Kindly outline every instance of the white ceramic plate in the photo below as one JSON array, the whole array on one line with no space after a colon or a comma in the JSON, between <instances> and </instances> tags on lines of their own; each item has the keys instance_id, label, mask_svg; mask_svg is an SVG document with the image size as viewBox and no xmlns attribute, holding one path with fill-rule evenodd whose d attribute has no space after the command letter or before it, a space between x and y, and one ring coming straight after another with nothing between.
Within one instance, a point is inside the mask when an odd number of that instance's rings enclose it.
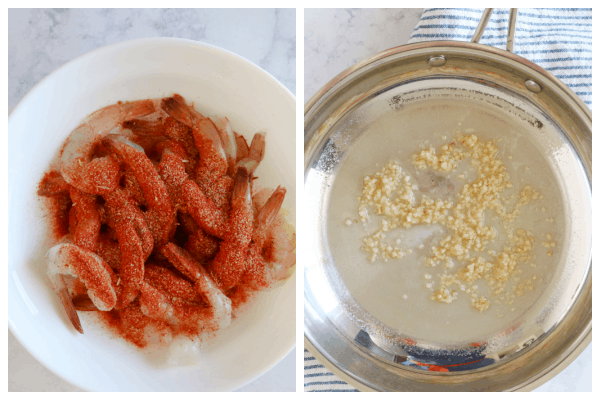
<instances>
[{"instance_id":1,"label":"white ceramic plate","mask_svg":"<svg viewBox=\"0 0 600 400\"><path fill-rule=\"evenodd\" d=\"M234 130L247 136L265 128L267 132L267 154L257 172L263 185L274 187L281 183L288 191L283 207L290 211L289 221L295 224L295 97L266 72L243 58L218 48L190 40L155 38L129 41L97 49L66 64L39 83L15 108L9 119L9 253L8 276L9 327L22 344L45 366L69 382L87 390L199 391L210 390L231 390L246 384L271 368L293 348L295 336L295 275L283 286L261 294L250 310L205 346L200 365L167 368L154 361L151 357L112 337L100 328L83 322L85 334L81 335L73 329L46 277L44 255L51 245L41 203L36 195L37 185L69 133L91 112L118 101L152 98L179 93L205 115L223 115L229 118Z\"/></svg>"}]
</instances>

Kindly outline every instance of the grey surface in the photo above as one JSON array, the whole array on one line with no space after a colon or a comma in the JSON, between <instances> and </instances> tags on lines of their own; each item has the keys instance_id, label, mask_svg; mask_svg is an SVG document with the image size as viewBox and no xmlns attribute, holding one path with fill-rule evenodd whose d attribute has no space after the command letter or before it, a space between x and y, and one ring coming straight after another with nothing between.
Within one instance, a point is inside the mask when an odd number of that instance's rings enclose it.
<instances>
[{"instance_id":1,"label":"grey surface","mask_svg":"<svg viewBox=\"0 0 600 400\"><path fill-rule=\"evenodd\" d=\"M226 10L156 9L149 10L133 9L79 9L61 10L39 9L9 9L8 16L8 110L10 112L33 87L50 73L75 57L102 46L130 39L148 37L176 37L196 40L218 46L237 54L262 67L295 94L296 58L296 37L295 9ZM8 391L78 391L79 389L58 377L35 360L9 331L8 340ZM239 391L295 391L295 349L266 374L244 387Z\"/></svg>"},{"instance_id":2,"label":"grey surface","mask_svg":"<svg viewBox=\"0 0 600 400\"><path fill-rule=\"evenodd\" d=\"M390 48L406 44L422 13L422 9L306 9L304 24L305 28L304 69L305 89L304 87L305 103L324 85L338 74L358 61ZM592 391L592 345L590 345L573 363L550 381L534 391Z\"/></svg>"},{"instance_id":3,"label":"grey surface","mask_svg":"<svg viewBox=\"0 0 600 400\"><path fill-rule=\"evenodd\" d=\"M304 47L304 57L305 103L326 83L344 70L357 62L381 51L407 43L410 36L422 13L422 9L403 8L405 9L305 9L304 16Z\"/></svg>"},{"instance_id":4,"label":"grey surface","mask_svg":"<svg viewBox=\"0 0 600 400\"><path fill-rule=\"evenodd\" d=\"M147 37L176 37L196 40L222 47L251 61L266 70L295 94L296 39L295 9L275 10L271 9L249 10L212 10L153 9L149 10L129 9L78 9L62 10L40 9L11 9L8 13L8 89L9 109L13 108L32 87L47 75L68 61L98 47L126 40Z\"/></svg>"}]
</instances>

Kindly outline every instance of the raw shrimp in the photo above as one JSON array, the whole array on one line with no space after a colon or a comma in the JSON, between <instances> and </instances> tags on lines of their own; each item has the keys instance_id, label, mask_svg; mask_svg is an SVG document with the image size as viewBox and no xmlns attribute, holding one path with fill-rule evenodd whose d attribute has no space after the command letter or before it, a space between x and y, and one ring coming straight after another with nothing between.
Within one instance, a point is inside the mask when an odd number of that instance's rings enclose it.
<instances>
[{"instance_id":1,"label":"raw shrimp","mask_svg":"<svg viewBox=\"0 0 600 400\"><path fill-rule=\"evenodd\" d=\"M278 187L265 202L266 197L271 190L265 189L255 195L253 199L258 210L256 218L257 223L252 238L252 242L248 251L244 280L255 287L267 287L272 284L286 279L291 273L295 264L295 244L293 239L295 235L286 231L286 223L279 211L284 199L286 191L284 188Z\"/></svg>"},{"instance_id":2,"label":"raw shrimp","mask_svg":"<svg viewBox=\"0 0 600 400\"><path fill-rule=\"evenodd\" d=\"M146 264L145 276L144 279L150 284L166 293L171 297L176 297L189 302L203 302L200 295L195 291L193 283L179 276L174 272L162 266L151 264Z\"/></svg>"},{"instance_id":3,"label":"raw shrimp","mask_svg":"<svg viewBox=\"0 0 600 400\"><path fill-rule=\"evenodd\" d=\"M184 213L179 213L178 218L179 224L182 228L184 232L188 237L184 247L195 259L201 262L205 262L213 258L218 251L220 240L214 236L210 235L203 231L191 215Z\"/></svg>"},{"instance_id":4,"label":"raw shrimp","mask_svg":"<svg viewBox=\"0 0 600 400\"><path fill-rule=\"evenodd\" d=\"M226 173L233 172L233 167L229 165L235 160L235 138L229 135L228 121L224 122L219 120L224 129L224 133L220 132L211 119L205 118L195 110L193 106L188 106L182 98L176 95L171 98L164 99L162 103L163 110L178 121L191 128L194 141L200 156L200 160L197 164L195 171L195 179L203 193L213 201L217 207L222 208L227 213L233 187L233 179ZM227 148L231 154L227 155L223 141L223 137L227 142Z\"/></svg>"},{"instance_id":5,"label":"raw shrimp","mask_svg":"<svg viewBox=\"0 0 600 400\"><path fill-rule=\"evenodd\" d=\"M219 250L220 244L220 240L206 233L200 228L190 234L187 241L183 247L196 259L201 262L205 262L213 258Z\"/></svg>"},{"instance_id":6,"label":"raw shrimp","mask_svg":"<svg viewBox=\"0 0 600 400\"><path fill-rule=\"evenodd\" d=\"M186 251L169 242L161 251L180 272L194 283L194 289L204 300L209 305L207 309L175 301L164 291L157 288L145 281L142 286L140 304L143 313L153 318L164 320L171 324L179 325L189 323L183 317L190 318L199 329L220 330L230 325L232 312L231 301L220 289L201 264L195 261ZM207 314L204 310L208 310Z\"/></svg>"},{"instance_id":7,"label":"raw shrimp","mask_svg":"<svg viewBox=\"0 0 600 400\"><path fill-rule=\"evenodd\" d=\"M244 139L234 133L227 118L205 118L195 110L193 106L188 106L181 96L176 95L171 98L162 100L162 109L178 121L191 128L195 144L200 156L200 160L195 169L195 181L204 194L213 201L216 206L228 214L234 182L232 178L240 166L244 166L249 173L253 173L264 156L265 142L265 132L260 132L254 136L250 149ZM238 158L238 147L241 147L239 151L245 156Z\"/></svg>"},{"instance_id":8,"label":"raw shrimp","mask_svg":"<svg viewBox=\"0 0 600 400\"><path fill-rule=\"evenodd\" d=\"M193 283L179 276L174 272L164 267L158 265L147 263L145 267L144 279L146 283L161 291L170 298L177 298L192 303L202 305L204 302L199 294L195 291ZM86 311L99 311L94 305L89 296L83 295L78 295L73 298L73 302L77 310Z\"/></svg>"},{"instance_id":9,"label":"raw shrimp","mask_svg":"<svg viewBox=\"0 0 600 400\"><path fill-rule=\"evenodd\" d=\"M119 155L135 175L136 179L143 191L146 202L146 210L144 214L147 225L153 235L155 246L160 247L168 242L174 232L175 224L175 215L167 189L151 161L147 157L142 148L118 135L116 138L108 137L105 140L105 144Z\"/></svg>"},{"instance_id":10,"label":"raw shrimp","mask_svg":"<svg viewBox=\"0 0 600 400\"><path fill-rule=\"evenodd\" d=\"M88 251L94 251L99 237L101 225L101 219L97 205L96 196L87 194L80 191L74 187L70 187L70 196L73 203L72 209L76 216L75 218L77 222L74 227L73 238L74 244Z\"/></svg>"},{"instance_id":11,"label":"raw shrimp","mask_svg":"<svg viewBox=\"0 0 600 400\"><path fill-rule=\"evenodd\" d=\"M110 106L91 115L71 134L61 155L60 171L49 171L39 184L38 195L51 198L53 233L56 238L66 235L62 243L48 252L48 274L73 325L83 333L77 312L98 312L103 325L137 347L169 345L176 336L195 340L192 346L196 351L207 336L230 325L233 311L252 298L251 293L280 280L289 262L295 261L293 240L279 240L283 218L278 212L286 190L264 191L252 197L254 174L265 153L265 133L255 134L251 143L235 132L227 118L206 118L176 94L171 97Z\"/></svg>"},{"instance_id":12,"label":"raw shrimp","mask_svg":"<svg viewBox=\"0 0 600 400\"><path fill-rule=\"evenodd\" d=\"M156 150L163 153L158 147L166 141L173 142L177 142L185 151L184 155L186 171L188 175L192 175L195 169L198 158L198 151L195 145L191 130L192 129L168 115L164 110L160 109L156 113L144 118L131 120L123 122L123 129L131 131L138 138L137 142L144 142L148 141L155 143Z\"/></svg>"},{"instance_id":13,"label":"raw shrimp","mask_svg":"<svg viewBox=\"0 0 600 400\"><path fill-rule=\"evenodd\" d=\"M65 181L83 192L91 194L104 194L113 190L117 187L119 179L119 165L117 160L113 155L92 159L91 154L97 140L104 137L116 128L120 128L120 124L127 119L147 115L155 111L155 103L151 100L141 100L132 102L110 105L93 113L79 126L71 133L63 150L61 158L61 166L60 171Z\"/></svg>"},{"instance_id":14,"label":"raw shrimp","mask_svg":"<svg viewBox=\"0 0 600 400\"><path fill-rule=\"evenodd\" d=\"M141 239L135 229L130 205L127 197L120 189L105 195L106 204L108 215L108 223L111 228L115 230L120 248L120 266L119 271L122 284L122 288L119 295L119 300L117 308L121 309L133 301L137 296L139 292L139 287L143 279L144 271L144 253Z\"/></svg>"},{"instance_id":15,"label":"raw shrimp","mask_svg":"<svg viewBox=\"0 0 600 400\"><path fill-rule=\"evenodd\" d=\"M176 95L163 100L161 105L164 111L177 120L192 129L193 138L200 155L200 161L199 165L218 176L225 175L228 169L228 159L222 142L221 135L213 122L196 111L193 106L188 106L185 101L181 96Z\"/></svg>"},{"instance_id":16,"label":"raw shrimp","mask_svg":"<svg viewBox=\"0 0 600 400\"><path fill-rule=\"evenodd\" d=\"M231 213L227 222L227 230L220 245L220 248L214 259L208 264L212 275L222 288L226 290L235 286L243 274L247 251L252 237L253 219L252 201L250 188L249 175L245 168L239 168L237 172L232 201L231 209Z\"/></svg>"},{"instance_id":17,"label":"raw shrimp","mask_svg":"<svg viewBox=\"0 0 600 400\"><path fill-rule=\"evenodd\" d=\"M236 168L242 167L246 168L249 173L253 174L264 157L266 143L265 140L266 132L262 131L255 134L252 140L251 145L248 149L247 154L245 157L239 159L236 164Z\"/></svg>"},{"instance_id":18,"label":"raw shrimp","mask_svg":"<svg viewBox=\"0 0 600 400\"><path fill-rule=\"evenodd\" d=\"M142 212L139 208L135 206L134 202L128 195L126 191L117 188L116 190L104 196L103 196L108 204L104 207L105 221L110 227L109 214L107 208L109 203L113 205L112 222L126 221L131 223L141 243L144 261L148 259L154 247L154 241L152 233L149 228ZM111 229L116 229L112 225ZM98 208L101 210L104 208Z\"/></svg>"},{"instance_id":19,"label":"raw shrimp","mask_svg":"<svg viewBox=\"0 0 600 400\"><path fill-rule=\"evenodd\" d=\"M69 275L79 279L87 289L87 293L92 302L99 310L107 311L116 306L117 296L115 284L116 278L111 268L96 254L69 243L61 243L51 248L46 254L47 264L47 273L57 292L72 324L79 332L84 333L80 322L62 275Z\"/></svg>"},{"instance_id":20,"label":"raw shrimp","mask_svg":"<svg viewBox=\"0 0 600 400\"><path fill-rule=\"evenodd\" d=\"M234 168L236 164L237 150L237 145L236 138L230 124L228 119L226 117L216 118L210 118L214 125L217 129L220 136L227 159L228 163L228 174L232 176L235 172Z\"/></svg>"},{"instance_id":21,"label":"raw shrimp","mask_svg":"<svg viewBox=\"0 0 600 400\"><path fill-rule=\"evenodd\" d=\"M55 171L51 171L41 182L37 193L41 196L50 197L64 194L69 192L70 187L66 182L59 172Z\"/></svg>"},{"instance_id":22,"label":"raw shrimp","mask_svg":"<svg viewBox=\"0 0 600 400\"><path fill-rule=\"evenodd\" d=\"M186 180L182 185L181 190L182 196L188 207L188 212L200 226L204 231L219 238L224 238L227 228L226 222L228 217L225 212L215 205L213 201L204 194L197 184L190 180Z\"/></svg>"},{"instance_id":23,"label":"raw shrimp","mask_svg":"<svg viewBox=\"0 0 600 400\"><path fill-rule=\"evenodd\" d=\"M186 153L182 146L175 141L169 141L162 142L159 148L161 150L161 160L157 167L158 173L165 184L175 211L187 212L187 206L181 194L181 186L188 178L184 163L186 157Z\"/></svg>"},{"instance_id":24,"label":"raw shrimp","mask_svg":"<svg viewBox=\"0 0 600 400\"><path fill-rule=\"evenodd\" d=\"M235 132L234 133L234 137L235 135L237 153L236 156L236 163L249 155L250 150L246 140L243 136Z\"/></svg>"}]
</instances>

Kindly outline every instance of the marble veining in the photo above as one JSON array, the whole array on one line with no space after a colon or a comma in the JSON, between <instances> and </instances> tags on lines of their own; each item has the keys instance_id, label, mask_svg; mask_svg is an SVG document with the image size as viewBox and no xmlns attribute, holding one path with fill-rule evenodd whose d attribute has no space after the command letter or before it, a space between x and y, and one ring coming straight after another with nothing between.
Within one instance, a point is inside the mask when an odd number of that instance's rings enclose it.
<instances>
[{"instance_id":1,"label":"marble veining","mask_svg":"<svg viewBox=\"0 0 600 400\"><path fill-rule=\"evenodd\" d=\"M347 68L359 61L381 51L407 43L410 36L421 15L422 9L305 9L304 34L304 73L305 85L304 89L305 103L309 100L312 95L330 80Z\"/></svg>"},{"instance_id":2,"label":"marble veining","mask_svg":"<svg viewBox=\"0 0 600 400\"><path fill-rule=\"evenodd\" d=\"M47 75L65 63L82 54L105 45L142 37L176 37L196 40L220 47L239 55L258 65L276 78L295 95L296 89L295 85L296 65L296 18L294 9L268 9L230 10L212 9L206 10L174 9L10 9L9 13L8 36L8 100L9 110L15 107L25 94Z\"/></svg>"}]
</instances>

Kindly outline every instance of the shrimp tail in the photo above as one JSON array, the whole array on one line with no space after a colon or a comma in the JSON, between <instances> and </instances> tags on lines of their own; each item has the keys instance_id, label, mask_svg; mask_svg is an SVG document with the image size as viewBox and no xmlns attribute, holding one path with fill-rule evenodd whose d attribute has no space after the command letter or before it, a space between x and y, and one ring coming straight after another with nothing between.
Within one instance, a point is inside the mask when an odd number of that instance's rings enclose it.
<instances>
[{"instance_id":1,"label":"shrimp tail","mask_svg":"<svg viewBox=\"0 0 600 400\"><path fill-rule=\"evenodd\" d=\"M40 196L50 197L64 194L69 192L69 186L62 176L57 172L51 172L48 177L47 175L40 184L37 194Z\"/></svg>"},{"instance_id":2,"label":"shrimp tail","mask_svg":"<svg viewBox=\"0 0 600 400\"><path fill-rule=\"evenodd\" d=\"M225 116L221 118L210 118L213 123L216 127L220 136L224 151L226 155L228 162L228 172L232 174L235 172L236 159L237 153L237 143L235 135L228 120Z\"/></svg>"},{"instance_id":3,"label":"shrimp tail","mask_svg":"<svg viewBox=\"0 0 600 400\"><path fill-rule=\"evenodd\" d=\"M66 312L67 316L75 329L80 333L83 334L84 332L74 304L72 300L63 278L61 274L49 274L49 277L60 300Z\"/></svg>"},{"instance_id":4,"label":"shrimp tail","mask_svg":"<svg viewBox=\"0 0 600 400\"><path fill-rule=\"evenodd\" d=\"M248 154L245 158L241 159L237 162L237 168L244 166L250 174L253 174L264 157L265 152L266 142L265 138L266 134L265 132L257 132L254 136L249 149Z\"/></svg>"},{"instance_id":5,"label":"shrimp tail","mask_svg":"<svg viewBox=\"0 0 600 400\"><path fill-rule=\"evenodd\" d=\"M273 222L278 214L285 197L286 193L286 189L279 186L272 194L260 211L257 217L258 224L260 228L266 230Z\"/></svg>"},{"instance_id":6,"label":"shrimp tail","mask_svg":"<svg viewBox=\"0 0 600 400\"><path fill-rule=\"evenodd\" d=\"M131 120L123 121L122 128L124 129L131 130L135 135L152 137L159 136L164 136L165 132L164 128L163 121L159 119L152 120L136 119Z\"/></svg>"},{"instance_id":7,"label":"shrimp tail","mask_svg":"<svg viewBox=\"0 0 600 400\"><path fill-rule=\"evenodd\" d=\"M250 148L249 147L245 138L241 135L235 132L234 132L236 143L237 149L236 158L236 162L238 162L249 155Z\"/></svg>"},{"instance_id":8,"label":"shrimp tail","mask_svg":"<svg viewBox=\"0 0 600 400\"><path fill-rule=\"evenodd\" d=\"M86 294L79 294L81 295L77 295L72 298L72 303L77 311L100 311L94 304L90 297Z\"/></svg>"},{"instance_id":9,"label":"shrimp tail","mask_svg":"<svg viewBox=\"0 0 600 400\"><path fill-rule=\"evenodd\" d=\"M80 279L86 287L89 295L96 306L103 311L107 311L111 309L115 306L117 299L114 283L115 283L115 277L114 273L107 263L94 253L81 248L73 244L67 243L61 243L51 248L46 255L48 266L48 274L62 299L66 289L62 280L55 278L60 275L70 275ZM72 306L72 302L69 297L67 314Z\"/></svg>"},{"instance_id":10,"label":"shrimp tail","mask_svg":"<svg viewBox=\"0 0 600 400\"><path fill-rule=\"evenodd\" d=\"M240 167L236 173L235 183L233 189L232 200L248 198L250 196L249 187L249 173L245 167Z\"/></svg>"},{"instance_id":11,"label":"shrimp tail","mask_svg":"<svg viewBox=\"0 0 600 400\"><path fill-rule=\"evenodd\" d=\"M161 108L169 115L179 122L191 128L194 124L195 120L203 118L201 114L191 107L187 105L184 98L177 94L175 94L171 97L162 99L161 104Z\"/></svg>"},{"instance_id":12,"label":"shrimp tail","mask_svg":"<svg viewBox=\"0 0 600 400\"><path fill-rule=\"evenodd\" d=\"M266 144L266 131L261 131L256 133L253 138L251 143L249 152L249 156L254 159L258 162L262 161L264 157Z\"/></svg>"},{"instance_id":13,"label":"shrimp tail","mask_svg":"<svg viewBox=\"0 0 600 400\"><path fill-rule=\"evenodd\" d=\"M218 129L210 119L205 118L197 121L193 126L192 131L193 138L201 158L200 165L204 166L218 175L223 175L227 173L228 169L228 159L224 149Z\"/></svg>"}]
</instances>

